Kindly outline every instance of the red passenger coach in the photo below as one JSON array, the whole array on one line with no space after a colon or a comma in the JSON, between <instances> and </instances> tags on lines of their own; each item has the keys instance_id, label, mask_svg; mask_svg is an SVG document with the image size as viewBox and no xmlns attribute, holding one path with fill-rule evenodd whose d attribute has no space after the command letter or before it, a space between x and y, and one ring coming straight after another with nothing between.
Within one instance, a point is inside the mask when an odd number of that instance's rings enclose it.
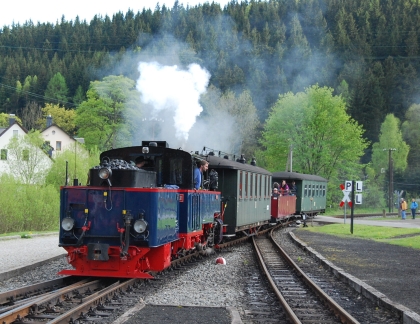
<instances>
[{"instance_id":1,"label":"red passenger coach","mask_svg":"<svg viewBox=\"0 0 420 324\"><path fill-rule=\"evenodd\" d=\"M271 214L272 220L274 220L278 221L288 217L295 214L296 210L296 196L292 195L282 195L284 196L272 197L271 200Z\"/></svg>"}]
</instances>

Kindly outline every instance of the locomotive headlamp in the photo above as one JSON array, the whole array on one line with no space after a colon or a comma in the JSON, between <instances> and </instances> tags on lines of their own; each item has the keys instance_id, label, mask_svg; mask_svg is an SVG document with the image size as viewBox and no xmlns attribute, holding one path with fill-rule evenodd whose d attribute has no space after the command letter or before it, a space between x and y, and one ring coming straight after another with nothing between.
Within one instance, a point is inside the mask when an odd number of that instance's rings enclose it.
<instances>
[{"instance_id":1,"label":"locomotive headlamp","mask_svg":"<svg viewBox=\"0 0 420 324\"><path fill-rule=\"evenodd\" d=\"M139 219L134 223L134 227L133 227L136 232L140 234L144 232L145 232L146 229L148 224L144 219Z\"/></svg>"},{"instance_id":2,"label":"locomotive headlamp","mask_svg":"<svg viewBox=\"0 0 420 324\"><path fill-rule=\"evenodd\" d=\"M109 178L112 174L112 173L111 169L107 167L104 167L99 170L99 177L104 180L109 179Z\"/></svg>"},{"instance_id":3,"label":"locomotive headlamp","mask_svg":"<svg viewBox=\"0 0 420 324\"><path fill-rule=\"evenodd\" d=\"M143 147L142 149L142 153L143 153L146 154L144 153L149 153L149 147Z\"/></svg>"},{"instance_id":4,"label":"locomotive headlamp","mask_svg":"<svg viewBox=\"0 0 420 324\"><path fill-rule=\"evenodd\" d=\"M63 230L68 231L72 230L74 226L74 219L70 217L64 217L62 221L61 226Z\"/></svg>"}]
</instances>

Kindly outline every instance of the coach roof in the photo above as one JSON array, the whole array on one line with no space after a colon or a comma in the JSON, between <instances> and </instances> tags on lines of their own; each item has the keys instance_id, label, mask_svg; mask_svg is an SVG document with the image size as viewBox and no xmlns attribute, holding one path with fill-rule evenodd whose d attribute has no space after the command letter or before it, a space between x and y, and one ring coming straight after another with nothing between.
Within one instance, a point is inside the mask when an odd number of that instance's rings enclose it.
<instances>
[{"instance_id":1,"label":"coach roof","mask_svg":"<svg viewBox=\"0 0 420 324\"><path fill-rule=\"evenodd\" d=\"M268 171L260 167L227 159L215 156L209 155L205 158L209 163L209 170L210 168L217 169L233 169L245 171L262 174L267 175L271 175L271 172Z\"/></svg>"}]
</instances>

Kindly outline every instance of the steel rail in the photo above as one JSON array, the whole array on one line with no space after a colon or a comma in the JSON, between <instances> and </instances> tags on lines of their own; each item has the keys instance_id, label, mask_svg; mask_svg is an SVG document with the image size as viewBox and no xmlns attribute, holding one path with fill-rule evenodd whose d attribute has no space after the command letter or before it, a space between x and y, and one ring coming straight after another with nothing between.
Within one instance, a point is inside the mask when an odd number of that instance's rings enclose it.
<instances>
[{"instance_id":1,"label":"steel rail","mask_svg":"<svg viewBox=\"0 0 420 324\"><path fill-rule=\"evenodd\" d=\"M52 293L50 292L45 295L42 295L26 303L15 308L0 315L0 323L5 324L13 323L16 319L23 318L29 315L32 310L38 308L38 306L42 304L47 303L75 289L91 285L96 283L94 282L90 282L87 278L64 288L58 290Z\"/></svg>"},{"instance_id":2,"label":"steel rail","mask_svg":"<svg viewBox=\"0 0 420 324\"><path fill-rule=\"evenodd\" d=\"M89 312L93 305L98 305L105 297L110 296L116 291L117 291L135 283L139 278L134 278L121 283L118 282L113 285L112 288L107 287L102 291L95 296L87 298L83 303L65 313L50 321L47 322L50 324L69 323L69 319L73 317L77 317L76 314L83 314L83 312Z\"/></svg>"},{"instance_id":3,"label":"steel rail","mask_svg":"<svg viewBox=\"0 0 420 324\"><path fill-rule=\"evenodd\" d=\"M314 282L308 277L305 273L289 256L274 239L272 235L274 231L270 231L270 239L278 249L283 258L290 264L297 273L297 275L301 277L305 283L309 286L316 295L328 305L335 315L339 317L342 323L351 324L359 324L359 322L345 310L339 305L329 296Z\"/></svg>"},{"instance_id":4,"label":"steel rail","mask_svg":"<svg viewBox=\"0 0 420 324\"><path fill-rule=\"evenodd\" d=\"M258 257L257 260L263 270L263 272L269 282L272 289L275 294L279 300L281 305L282 306L290 321L294 324L301 324L301 322L289 305L283 296L269 273L269 272L263 260L263 258L260 250L255 241L254 236L252 239L253 246L255 250Z\"/></svg>"}]
</instances>

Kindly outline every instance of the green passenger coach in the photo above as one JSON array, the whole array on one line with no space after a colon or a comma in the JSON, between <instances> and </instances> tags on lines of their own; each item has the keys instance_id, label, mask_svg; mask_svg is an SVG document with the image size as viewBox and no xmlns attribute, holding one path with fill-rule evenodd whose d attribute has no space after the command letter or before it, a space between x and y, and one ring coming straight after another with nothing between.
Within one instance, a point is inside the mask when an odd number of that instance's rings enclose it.
<instances>
[{"instance_id":1,"label":"green passenger coach","mask_svg":"<svg viewBox=\"0 0 420 324\"><path fill-rule=\"evenodd\" d=\"M226 207L223 212L224 223L228 224L224 237L234 236L236 232L241 231L247 233L250 228L254 228L268 223L270 218L271 190L271 185L272 181L270 172L255 165L243 163L212 155L208 155L207 160L209 163L209 170L213 169L217 171L219 180L218 187L223 194L224 203Z\"/></svg>"},{"instance_id":2,"label":"green passenger coach","mask_svg":"<svg viewBox=\"0 0 420 324\"><path fill-rule=\"evenodd\" d=\"M291 189L293 181L295 182L296 190L290 190L288 194L292 194L296 195L296 214L311 216L315 216L319 213L324 213L326 208L326 193L328 180L319 176L286 171L284 172L274 172L272 175L272 179L273 183L281 183L284 179Z\"/></svg>"}]
</instances>

